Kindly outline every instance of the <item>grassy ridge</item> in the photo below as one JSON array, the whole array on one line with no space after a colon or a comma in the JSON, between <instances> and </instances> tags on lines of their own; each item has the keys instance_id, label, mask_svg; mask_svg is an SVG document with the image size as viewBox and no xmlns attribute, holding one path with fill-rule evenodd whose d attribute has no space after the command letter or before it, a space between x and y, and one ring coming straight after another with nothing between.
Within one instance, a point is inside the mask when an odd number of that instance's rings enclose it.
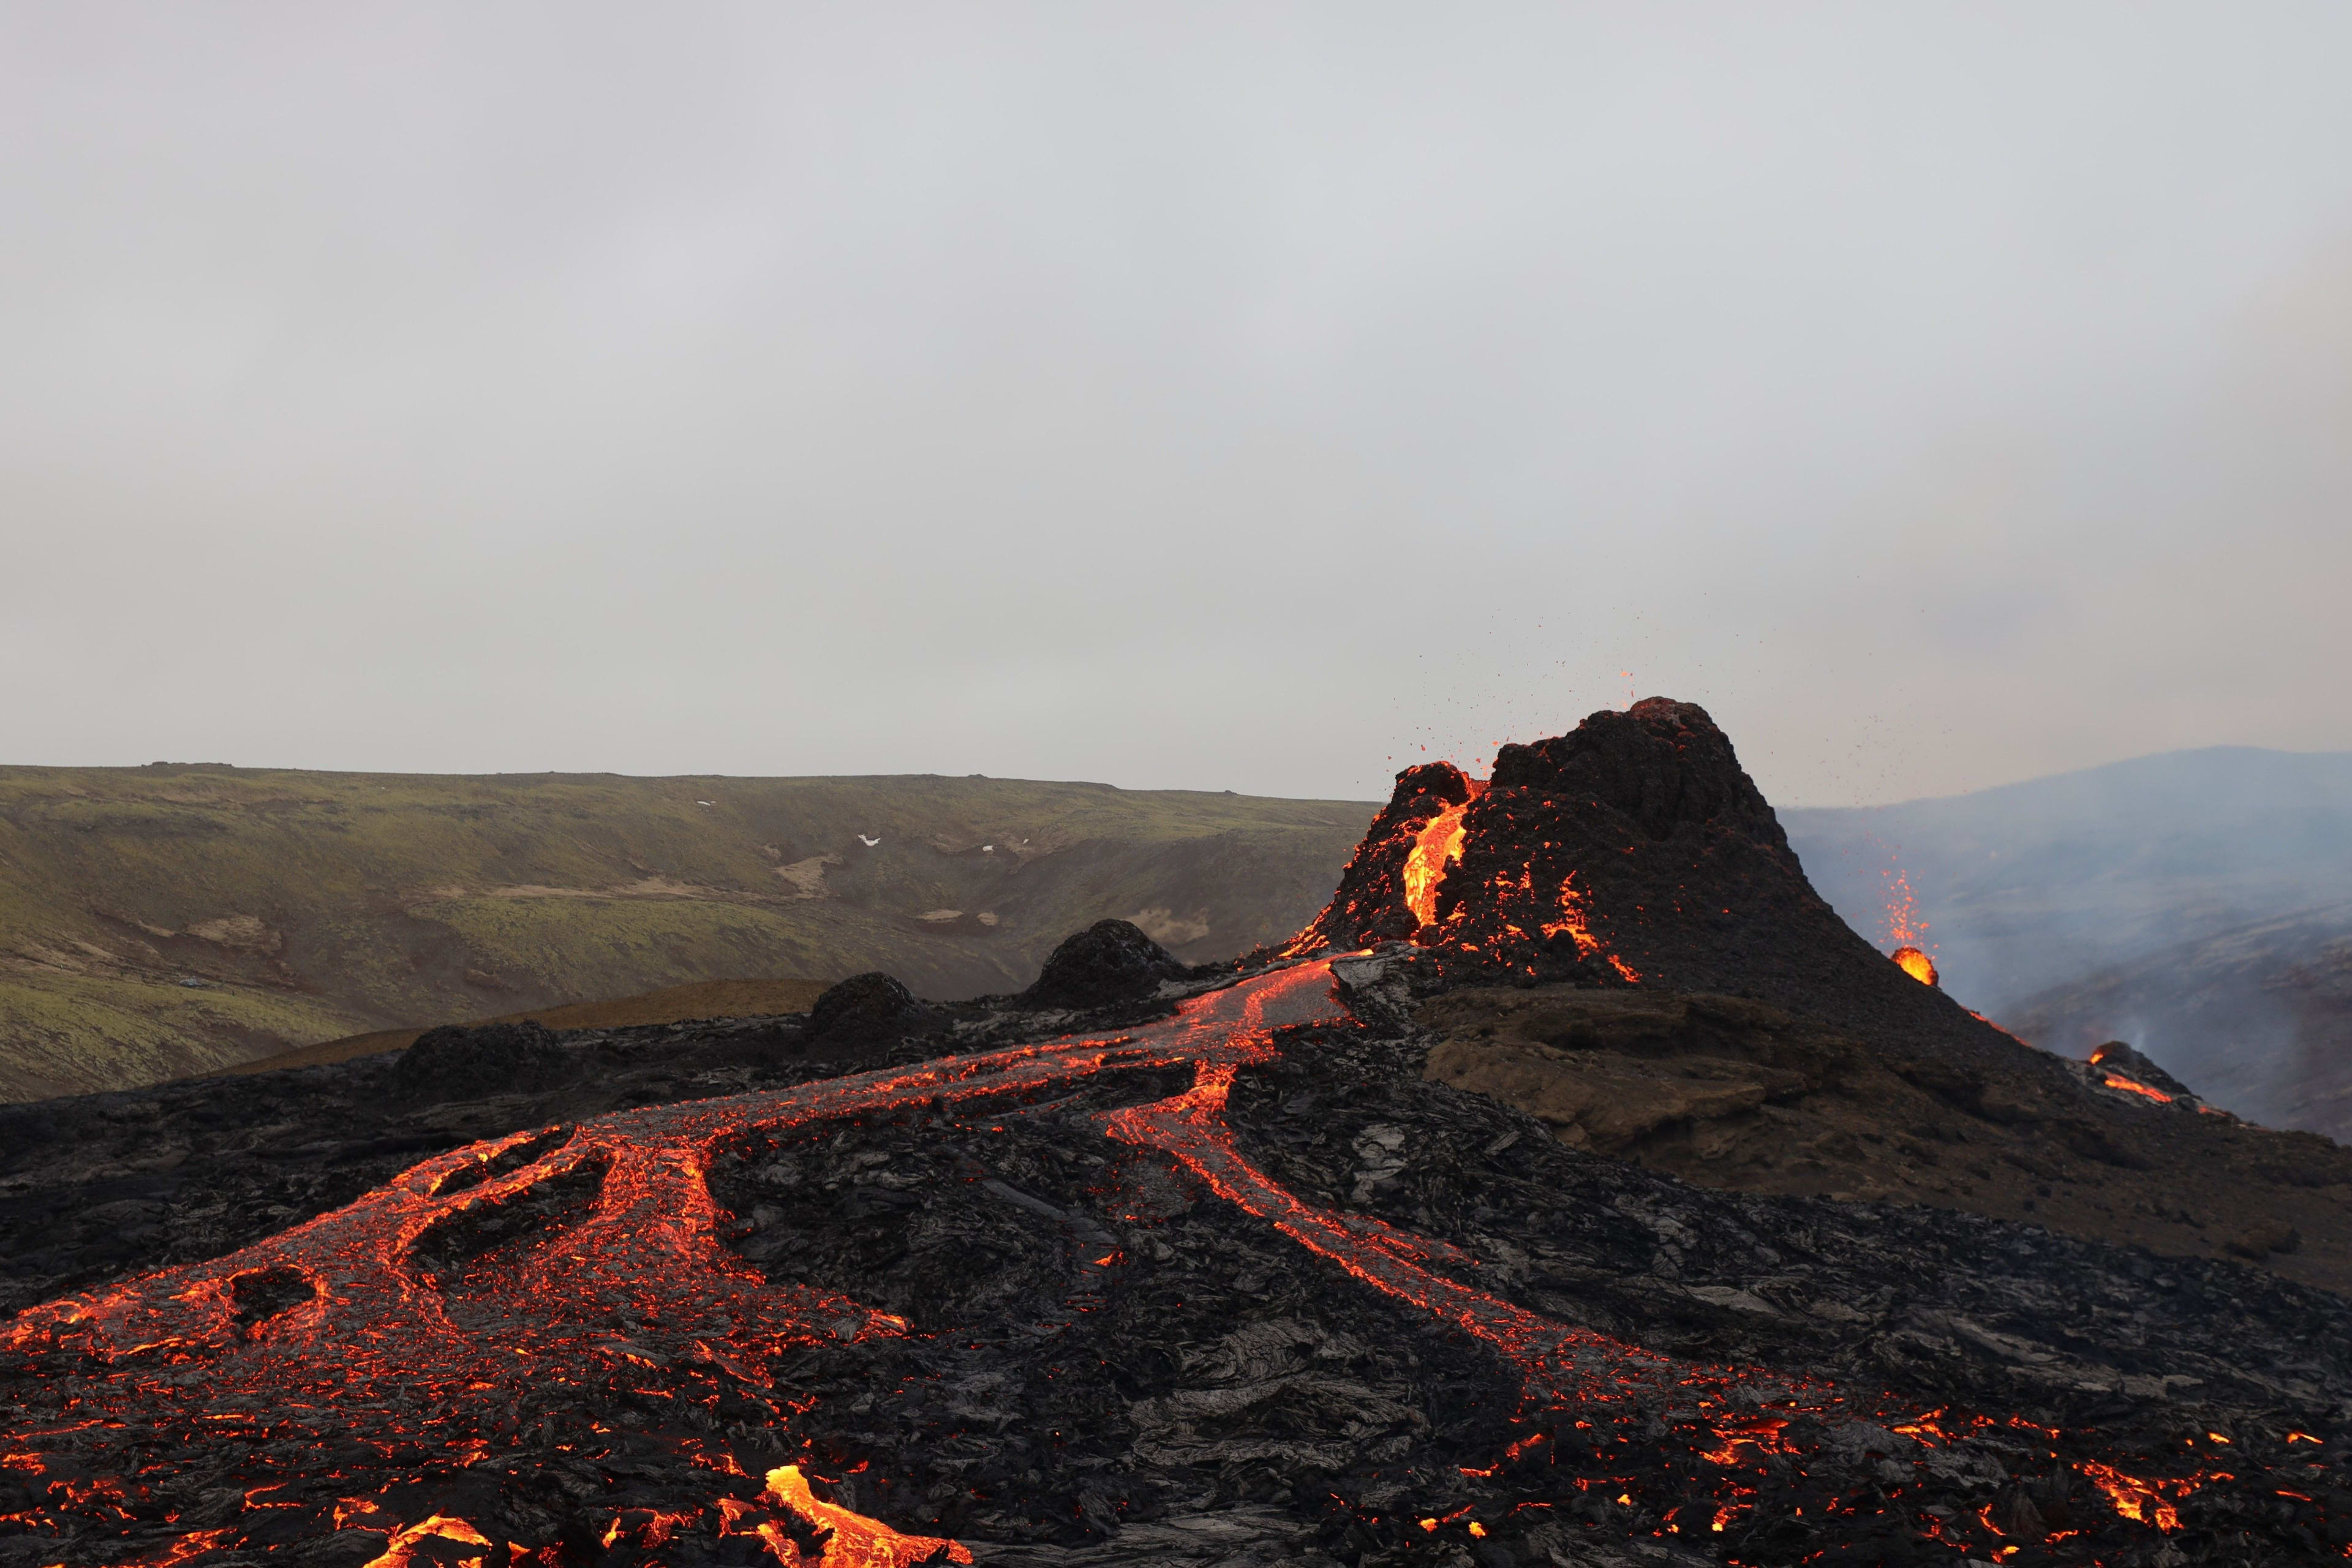
<instances>
[{"instance_id":1,"label":"grassy ridge","mask_svg":"<svg viewBox=\"0 0 2352 1568\"><path fill-rule=\"evenodd\" d=\"M1054 941L1106 914L1133 918L1189 960L1217 958L1289 933L1319 908L1372 810L1371 805L975 778L649 779L596 775L432 776L314 773L164 764L135 769L0 768L0 1099L112 1088L228 1065L337 1037L739 977L828 978L883 967L929 995L953 996L1025 984Z\"/></svg>"},{"instance_id":2,"label":"grassy ridge","mask_svg":"<svg viewBox=\"0 0 2352 1568\"><path fill-rule=\"evenodd\" d=\"M560 1005L466 1022L482 1024L535 1021L553 1029L614 1028L730 1017L765 1017L808 1011L826 988L824 981L782 980L730 980L693 983L630 997ZM232 1074L328 1064L403 1049L424 1031L412 1027L345 1037L236 1064L226 1069Z\"/></svg>"}]
</instances>

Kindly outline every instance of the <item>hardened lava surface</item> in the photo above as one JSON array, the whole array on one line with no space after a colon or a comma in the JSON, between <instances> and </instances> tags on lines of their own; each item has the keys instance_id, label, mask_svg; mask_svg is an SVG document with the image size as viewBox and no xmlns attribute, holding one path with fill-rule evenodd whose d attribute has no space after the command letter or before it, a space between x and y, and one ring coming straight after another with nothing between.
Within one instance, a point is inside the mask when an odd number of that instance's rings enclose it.
<instances>
[{"instance_id":1,"label":"hardened lava surface","mask_svg":"<svg viewBox=\"0 0 2352 1568\"><path fill-rule=\"evenodd\" d=\"M1301 961L1193 997L1162 1021L523 1130L432 1156L346 1205L227 1255L32 1307L0 1327L0 1563L2228 1563L2335 1559L2347 1540L2337 1465L2352 1379L2345 1305L2248 1268L2151 1258L1950 1214L1705 1194L1560 1145L1530 1119L1423 1079L1393 960Z\"/></svg>"}]
</instances>

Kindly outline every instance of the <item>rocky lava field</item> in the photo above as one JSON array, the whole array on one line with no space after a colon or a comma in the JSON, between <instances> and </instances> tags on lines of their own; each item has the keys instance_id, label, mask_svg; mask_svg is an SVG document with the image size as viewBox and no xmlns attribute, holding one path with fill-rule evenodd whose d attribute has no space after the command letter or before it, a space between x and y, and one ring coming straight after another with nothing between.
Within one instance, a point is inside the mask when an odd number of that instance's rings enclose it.
<instances>
[{"instance_id":1,"label":"rocky lava field","mask_svg":"<svg viewBox=\"0 0 2352 1568\"><path fill-rule=\"evenodd\" d=\"M1187 971L1117 921L1073 937L1023 995L929 1007L880 975L843 983L804 1017L555 1036L526 1026L431 1032L400 1056L1 1110L0 1563L583 1564L1248 1563L2242 1563L2337 1560L2352 1542L2352 1311L2338 1296L2248 1264L2119 1247L1944 1208L1712 1192L1563 1142L1536 1117L1425 1077L1431 1042L1415 1012L1454 989L1514 985L1740 996L1847 1035L1982 1111L2013 1085L2120 1149L2137 1115L2200 1120L2194 1103L2110 1090L1985 1025L1854 938L1815 896L1727 741L1699 709L1655 699L1500 756L1485 782L1444 767L1408 772L1318 921L1282 951Z\"/></svg>"}]
</instances>

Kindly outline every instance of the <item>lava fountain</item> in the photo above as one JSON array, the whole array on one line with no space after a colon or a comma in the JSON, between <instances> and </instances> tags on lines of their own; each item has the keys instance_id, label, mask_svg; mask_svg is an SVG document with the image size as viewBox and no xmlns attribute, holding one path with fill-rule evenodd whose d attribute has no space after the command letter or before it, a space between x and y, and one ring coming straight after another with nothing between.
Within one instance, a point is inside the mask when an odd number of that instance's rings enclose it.
<instances>
[{"instance_id":1,"label":"lava fountain","mask_svg":"<svg viewBox=\"0 0 2352 1568\"><path fill-rule=\"evenodd\" d=\"M1896 948L1890 956L1895 963L1916 980L1931 986L1939 986L1940 981L1939 973L1932 957L1917 946L1906 944Z\"/></svg>"},{"instance_id":2,"label":"lava fountain","mask_svg":"<svg viewBox=\"0 0 2352 1568\"><path fill-rule=\"evenodd\" d=\"M1891 960L1914 979L1928 986L1940 986L1940 974L1931 955L1923 945L1929 924L1919 916L1916 898L1903 868L1897 861L1881 874L1886 882L1885 920Z\"/></svg>"}]
</instances>

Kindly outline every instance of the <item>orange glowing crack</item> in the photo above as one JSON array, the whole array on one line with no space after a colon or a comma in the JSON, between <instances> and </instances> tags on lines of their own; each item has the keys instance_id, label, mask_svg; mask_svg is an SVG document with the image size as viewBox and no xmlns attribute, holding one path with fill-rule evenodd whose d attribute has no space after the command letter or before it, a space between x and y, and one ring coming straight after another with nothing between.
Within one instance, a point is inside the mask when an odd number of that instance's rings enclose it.
<instances>
[{"instance_id":1,"label":"orange glowing crack","mask_svg":"<svg viewBox=\"0 0 2352 1568\"><path fill-rule=\"evenodd\" d=\"M1108 1135L1118 1142L1158 1149L1179 1159L1218 1194L1365 1283L1446 1321L1496 1347L1542 1398L1602 1401L1620 1399L1638 1374L1659 1375L1675 1364L1666 1358L1553 1321L1432 1272L1423 1261L1469 1259L1456 1248L1396 1230L1371 1216L1338 1214L1306 1205L1251 1164L1235 1148L1222 1118L1234 1071L1233 1064L1202 1065L1192 1089L1163 1101L1109 1112L1097 1119Z\"/></svg>"},{"instance_id":2,"label":"orange glowing crack","mask_svg":"<svg viewBox=\"0 0 2352 1568\"><path fill-rule=\"evenodd\" d=\"M2105 1087L2138 1095L2160 1103L2171 1104L2175 1097L2127 1078L2110 1073L2103 1077Z\"/></svg>"},{"instance_id":3,"label":"orange glowing crack","mask_svg":"<svg viewBox=\"0 0 2352 1568\"><path fill-rule=\"evenodd\" d=\"M436 1539L489 1547L494 1543L466 1520L436 1514L417 1523L394 1530L390 1535L383 1553L365 1563L362 1568L408 1568L418 1561L418 1549L426 1540Z\"/></svg>"},{"instance_id":4,"label":"orange glowing crack","mask_svg":"<svg viewBox=\"0 0 2352 1568\"><path fill-rule=\"evenodd\" d=\"M1575 943L1580 959L1598 953L1627 983L1638 983L1642 977L1591 931L1585 892L1577 887L1573 871L1563 880L1559 898L1559 916L1540 928L1547 938L1567 933ZM1522 873L1522 887L1527 883L1527 873Z\"/></svg>"},{"instance_id":5,"label":"orange glowing crack","mask_svg":"<svg viewBox=\"0 0 2352 1568\"><path fill-rule=\"evenodd\" d=\"M210 1552L236 1534L234 1528L217 1528L196 1532L173 1542L159 1553L136 1559L134 1568L170 1568Z\"/></svg>"},{"instance_id":6,"label":"orange glowing crack","mask_svg":"<svg viewBox=\"0 0 2352 1568\"><path fill-rule=\"evenodd\" d=\"M1753 1461L1753 1455L1744 1456L1738 1451L1745 1446L1760 1454L1793 1452L1780 1438L1790 1423L1784 1418L1764 1416L1718 1423L1715 1429L1721 1447L1702 1453L1700 1457L1718 1466L1727 1468Z\"/></svg>"},{"instance_id":7,"label":"orange glowing crack","mask_svg":"<svg viewBox=\"0 0 2352 1568\"><path fill-rule=\"evenodd\" d=\"M2172 1532L2181 1528L2178 1510L2157 1490L2158 1485L2169 1485L2180 1498L2194 1490L2206 1478L2199 1476L2167 1483L2151 1483L2095 1461L2078 1461L2075 1468L2094 1483L2122 1518L2152 1525L2160 1531Z\"/></svg>"}]
</instances>

